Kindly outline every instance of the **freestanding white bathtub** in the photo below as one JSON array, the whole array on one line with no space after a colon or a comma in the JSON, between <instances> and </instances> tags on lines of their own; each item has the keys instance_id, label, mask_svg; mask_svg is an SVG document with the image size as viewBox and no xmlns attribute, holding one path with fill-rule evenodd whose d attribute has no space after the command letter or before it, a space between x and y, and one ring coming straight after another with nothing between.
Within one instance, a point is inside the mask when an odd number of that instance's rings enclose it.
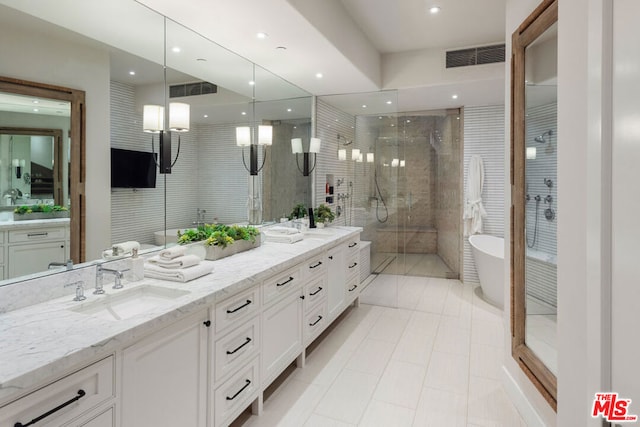
<instances>
[{"instance_id":1,"label":"freestanding white bathtub","mask_svg":"<svg viewBox=\"0 0 640 427\"><path fill-rule=\"evenodd\" d=\"M504 306L504 238L487 235L471 235L469 239L482 291L486 300L502 309Z\"/></svg>"}]
</instances>

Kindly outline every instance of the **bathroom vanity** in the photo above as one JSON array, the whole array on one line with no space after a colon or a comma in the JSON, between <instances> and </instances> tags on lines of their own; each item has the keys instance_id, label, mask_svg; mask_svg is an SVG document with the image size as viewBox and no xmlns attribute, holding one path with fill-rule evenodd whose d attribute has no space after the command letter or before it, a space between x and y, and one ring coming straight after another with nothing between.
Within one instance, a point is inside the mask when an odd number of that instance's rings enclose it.
<instances>
[{"instance_id":1,"label":"bathroom vanity","mask_svg":"<svg viewBox=\"0 0 640 427\"><path fill-rule=\"evenodd\" d=\"M0 314L0 426L24 425L58 407L63 407L48 415L43 425L93 426L226 426L250 405L255 414L262 412L262 393L293 361L302 369L305 363L305 349L346 308L357 300L360 290L360 227L332 227L328 230L308 234L303 241L292 244L266 242L258 248L216 261L206 261L214 270L212 274L187 283L179 283L147 279L134 283L125 283L125 288L117 291L107 287L107 295L92 295L92 283L87 284L83 303L74 301L70 295ZM123 309L134 298L137 303L134 309Z\"/></svg>"}]
</instances>

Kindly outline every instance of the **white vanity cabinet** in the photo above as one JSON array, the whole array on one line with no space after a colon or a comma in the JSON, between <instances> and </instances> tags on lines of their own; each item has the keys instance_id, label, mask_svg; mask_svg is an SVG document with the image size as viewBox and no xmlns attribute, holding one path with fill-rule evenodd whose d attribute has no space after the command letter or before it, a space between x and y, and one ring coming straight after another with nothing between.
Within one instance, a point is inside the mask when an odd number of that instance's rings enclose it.
<instances>
[{"instance_id":1,"label":"white vanity cabinet","mask_svg":"<svg viewBox=\"0 0 640 427\"><path fill-rule=\"evenodd\" d=\"M328 305L328 317L332 319L338 316L342 311L345 305L345 282L346 278L345 265L345 253L347 249L345 245L341 245L330 249L327 253L327 260L328 268L327 281L328 291L327 295Z\"/></svg>"},{"instance_id":2,"label":"white vanity cabinet","mask_svg":"<svg viewBox=\"0 0 640 427\"><path fill-rule=\"evenodd\" d=\"M122 351L122 375L120 399L121 405L121 426L182 426L205 427L207 414L207 381L208 367L207 363L208 335L211 325L207 311L203 310L144 338Z\"/></svg>"},{"instance_id":3,"label":"white vanity cabinet","mask_svg":"<svg viewBox=\"0 0 640 427\"><path fill-rule=\"evenodd\" d=\"M299 267L288 271L283 274L279 274L264 282L263 289L265 300L261 321L263 334L262 339L262 370L261 374L263 384L267 385L272 381L301 353L303 348L302 335L303 303L304 297Z\"/></svg>"},{"instance_id":4,"label":"white vanity cabinet","mask_svg":"<svg viewBox=\"0 0 640 427\"><path fill-rule=\"evenodd\" d=\"M110 424L104 418L99 424L95 424L90 420L82 420L89 412L102 405L106 405L115 396L114 377L115 364L113 355L81 369L61 379L36 390L29 394L0 408L0 426L26 425L33 421L38 419L34 424L52 427L77 425L114 427L113 417Z\"/></svg>"},{"instance_id":5,"label":"white vanity cabinet","mask_svg":"<svg viewBox=\"0 0 640 427\"><path fill-rule=\"evenodd\" d=\"M70 252L69 243L69 223L40 223L31 225L25 220L25 224L21 224L14 229L10 229L6 232L7 236L6 242L1 247L7 251L7 266L6 279L48 270L50 262L65 262L69 257Z\"/></svg>"}]
</instances>

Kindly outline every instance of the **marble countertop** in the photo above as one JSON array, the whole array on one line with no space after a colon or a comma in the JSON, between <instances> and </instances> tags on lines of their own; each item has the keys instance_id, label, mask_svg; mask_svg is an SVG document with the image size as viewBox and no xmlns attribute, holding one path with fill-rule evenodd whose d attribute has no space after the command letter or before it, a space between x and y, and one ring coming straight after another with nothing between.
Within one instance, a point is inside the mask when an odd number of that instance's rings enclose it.
<instances>
[{"instance_id":1,"label":"marble countertop","mask_svg":"<svg viewBox=\"0 0 640 427\"><path fill-rule=\"evenodd\" d=\"M86 300L81 303L72 301L73 295L60 298L6 313L0 315L0 404L10 400L13 395L21 394L49 379L54 379L87 362L108 354L119 348L172 323L189 314L205 309L286 269L294 266L330 247L344 242L360 233L362 228L333 226L329 229L335 234L321 239L307 238L294 244L265 242L258 248L215 261L202 261L211 265L214 273L186 283L173 282L146 278L138 282L124 282L124 290L117 291L105 286L108 296L137 286L150 285L190 291L189 293L158 307L124 320L106 320L70 310L74 307L104 298L104 295L93 295L91 287L85 290Z\"/></svg>"},{"instance_id":2,"label":"marble countertop","mask_svg":"<svg viewBox=\"0 0 640 427\"><path fill-rule=\"evenodd\" d=\"M70 225L70 218L53 218L51 219L45 219L23 220L16 221L12 220L0 221L0 231L8 230L12 230L22 228L31 228L49 226Z\"/></svg>"}]
</instances>

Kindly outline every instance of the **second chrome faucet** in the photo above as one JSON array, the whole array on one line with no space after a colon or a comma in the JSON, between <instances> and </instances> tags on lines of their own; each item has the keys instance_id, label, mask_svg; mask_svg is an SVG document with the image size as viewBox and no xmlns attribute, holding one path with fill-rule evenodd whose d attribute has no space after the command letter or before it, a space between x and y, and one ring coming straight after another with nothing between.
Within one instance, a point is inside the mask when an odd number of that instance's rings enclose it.
<instances>
[{"instance_id":1,"label":"second chrome faucet","mask_svg":"<svg viewBox=\"0 0 640 427\"><path fill-rule=\"evenodd\" d=\"M95 289L93 293L98 295L100 294L104 294L105 292L103 288L103 281L105 273L108 274L112 274L114 277L114 282L113 289L123 289L122 280L124 275L123 273L128 270L119 270L106 268L99 264L97 268L96 278L96 282Z\"/></svg>"}]
</instances>

